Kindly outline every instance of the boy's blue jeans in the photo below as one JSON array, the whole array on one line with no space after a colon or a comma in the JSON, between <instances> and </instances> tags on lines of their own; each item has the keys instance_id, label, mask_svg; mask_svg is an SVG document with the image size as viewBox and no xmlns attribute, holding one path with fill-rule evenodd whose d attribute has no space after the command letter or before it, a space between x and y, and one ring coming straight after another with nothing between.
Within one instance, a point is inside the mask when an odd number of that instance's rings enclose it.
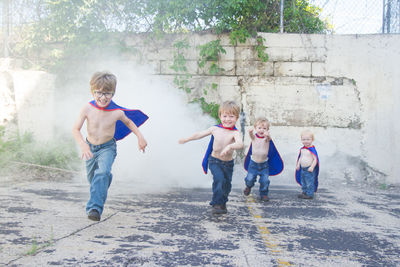
<instances>
[{"instance_id":1,"label":"boy's blue jeans","mask_svg":"<svg viewBox=\"0 0 400 267\"><path fill-rule=\"evenodd\" d=\"M269 177L269 168L268 161L266 161L262 163L257 163L252 160L251 159L248 168L248 173L246 177L245 178L245 183L247 187L252 188L254 185L256 181L258 175L260 176L259 180L260 186L259 188L260 196L267 196L268 194L270 182Z\"/></svg>"},{"instance_id":2,"label":"boy's blue jeans","mask_svg":"<svg viewBox=\"0 0 400 267\"><path fill-rule=\"evenodd\" d=\"M99 145L93 145L88 142L90 149L93 154L93 158L86 161L87 178L90 184L90 198L86 206L86 212L88 213L90 210L95 209L101 214L102 214L104 206L107 196L108 189L112 181L111 168L117 153L116 146L116 141L114 138L109 141L103 144Z\"/></svg>"},{"instance_id":3,"label":"boy's blue jeans","mask_svg":"<svg viewBox=\"0 0 400 267\"><path fill-rule=\"evenodd\" d=\"M210 156L208 163L209 164L209 168L213 176L212 192L213 192L212 200L209 205L224 205L228 200L228 196L231 190L232 186L232 179L234 162L233 160L229 161L223 161L214 157Z\"/></svg>"},{"instance_id":4,"label":"boy's blue jeans","mask_svg":"<svg viewBox=\"0 0 400 267\"><path fill-rule=\"evenodd\" d=\"M301 178L302 192L308 196L312 196L313 197L315 189L315 175L316 171L314 168L313 172L310 172L308 171L309 167L304 167L306 168L301 168Z\"/></svg>"}]
</instances>

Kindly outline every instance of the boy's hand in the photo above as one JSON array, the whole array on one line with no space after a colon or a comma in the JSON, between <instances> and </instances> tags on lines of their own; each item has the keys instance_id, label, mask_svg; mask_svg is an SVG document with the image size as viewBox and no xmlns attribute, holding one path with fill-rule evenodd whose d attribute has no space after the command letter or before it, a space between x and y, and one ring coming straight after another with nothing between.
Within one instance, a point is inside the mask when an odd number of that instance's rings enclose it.
<instances>
[{"instance_id":1,"label":"boy's hand","mask_svg":"<svg viewBox=\"0 0 400 267\"><path fill-rule=\"evenodd\" d=\"M81 159L86 160L84 161L91 159L93 156L92 151L91 153L90 148L88 144L86 143L85 143L81 146L82 156L81 154Z\"/></svg>"},{"instance_id":2,"label":"boy's hand","mask_svg":"<svg viewBox=\"0 0 400 267\"><path fill-rule=\"evenodd\" d=\"M231 147L229 144L228 146L227 146L222 150L220 154L221 156L225 156L229 151L230 153Z\"/></svg>"},{"instance_id":3,"label":"boy's hand","mask_svg":"<svg viewBox=\"0 0 400 267\"><path fill-rule=\"evenodd\" d=\"M183 139L179 139L178 142L180 144L185 144L187 142L186 139L182 138Z\"/></svg>"},{"instance_id":4,"label":"boy's hand","mask_svg":"<svg viewBox=\"0 0 400 267\"><path fill-rule=\"evenodd\" d=\"M266 138L267 141L271 140L271 137L269 131L268 130L264 132L266 133L264 134Z\"/></svg>"},{"instance_id":5,"label":"boy's hand","mask_svg":"<svg viewBox=\"0 0 400 267\"><path fill-rule=\"evenodd\" d=\"M297 172L299 169L300 171L300 166L298 164L296 167Z\"/></svg>"},{"instance_id":6,"label":"boy's hand","mask_svg":"<svg viewBox=\"0 0 400 267\"><path fill-rule=\"evenodd\" d=\"M140 138L139 137L138 142L139 151L142 151L144 153L145 151L145 147L146 149L147 144L146 140L144 138Z\"/></svg>"},{"instance_id":7,"label":"boy's hand","mask_svg":"<svg viewBox=\"0 0 400 267\"><path fill-rule=\"evenodd\" d=\"M309 172L313 172L313 169L315 168L309 167L308 170Z\"/></svg>"},{"instance_id":8,"label":"boy's hand","mask_svg":"<svg viewBox=\"0 0 400 267\"><path fill-rule=\"evenodd\" d=\"M248 131L250 134L253 134L254 130L255 129L251 127Z\"/></svg>"}]
</instances>

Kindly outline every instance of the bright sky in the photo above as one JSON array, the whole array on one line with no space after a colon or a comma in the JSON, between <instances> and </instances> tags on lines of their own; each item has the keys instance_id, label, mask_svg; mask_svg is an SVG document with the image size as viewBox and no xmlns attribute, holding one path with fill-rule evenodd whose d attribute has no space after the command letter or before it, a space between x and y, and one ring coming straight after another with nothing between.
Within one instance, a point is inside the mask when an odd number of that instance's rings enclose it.
<instances>
[{"instance_id":1,"label":"bright sky","mask_svg":"<svg viewBox=\"0 0 400 267\"><path fill-rule=\"evenodd\" d=\"M334 28L336 34L367 34L382 33L382 27L383 0L310 0L310 3L317 5L323 9L322 14L322 18L328 18L331 24L333 24Z\"/></svg>"}]
</instances>

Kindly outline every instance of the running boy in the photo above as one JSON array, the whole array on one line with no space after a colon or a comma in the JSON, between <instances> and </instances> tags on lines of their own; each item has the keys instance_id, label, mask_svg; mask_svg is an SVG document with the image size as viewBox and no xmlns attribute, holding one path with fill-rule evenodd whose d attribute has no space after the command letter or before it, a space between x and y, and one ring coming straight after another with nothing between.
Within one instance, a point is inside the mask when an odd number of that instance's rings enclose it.
<instances>
[{"instance_id":1,"label":"running boy","mask_svg":"<svg viewBox=\"0 0 400 267\"><path fill-rule=\"evenodd\" d=\"M262 117L255 120L254 128L249 129L249 133L251 141L251 144L245 160L245 169L249 172L245 178L245 183L246 187L244 190L244 195L247 196L250 194L251 190L255 183L258 176L260 176L259 181L260 184L259 191L261 201L269 201L268 194L270 181L269 176L276 175L282 172L283 168L283 162L269 134L270 123L266 118ZM256 133L254 136L254 129Z\"/></svg>"},{"instance_id":2,"label":"running boy","mask_svg":"<svg viewBox=\"0 0 400 267\"><path fill-rule=\"evenodd\" d=\"M211 135L210 143L203 161L203 170L206 174L209 167L213 176L212 190L213 194L210 205L212 205L214 214L222 214L227 213L226 204L232 185L231 186L234 162L233 157L234 150L243 149L243 144L240 132L236 129L235 125L238 119L240 110L239 106L234 101L226 101L219 107L219 116L221 124L213 126L205 130L198 132L187 138L183 138L179 140L180 145L190 141L197 140L207 136Z\"/></svg>"},{"instance_id":3,"label":"running boy","mask_svg":"<svg viewBox=\"0 0 400 267\"><path fill-rule=\"evenodd\" d=\"M115 93L116 85L116 78L113 74L105 72L95 72L90 81L91 92L95 100L88 103L83 107L77 120L73 127L72 133L81 150L82 155L82 159L86 160L87 178L90 184L90 198L86 206L86 211L90 220L99 221L102 213L107 196L108 189L112 180L111 168L117 153L116 146L116 141L122 139L132 131L137 137L139 149L144 152L147 145L146 141L138 128L142 124L149 118L139 110L129 110L117 105L111 100ZM80 131L85 121L87 125L87 136L86 141Z\"/></svg>"},{"instance_id":4,"label":"running boy","mask_svg":"<svg viewBox=\"0 0 400 267\"><path fill-rule=\"evenodd\" d=\"M307 199L313 199L314 194L317 190L318 185L319 165L319 160L317 152L315 148L312 144L314 140L314 134L310 130L306 130L301 133L301 141L303 146L300 150L297 161L296 168L296 180L298 184L302 186L302 194L298 194L298 198Z\"/></svg>"}]
</instances>

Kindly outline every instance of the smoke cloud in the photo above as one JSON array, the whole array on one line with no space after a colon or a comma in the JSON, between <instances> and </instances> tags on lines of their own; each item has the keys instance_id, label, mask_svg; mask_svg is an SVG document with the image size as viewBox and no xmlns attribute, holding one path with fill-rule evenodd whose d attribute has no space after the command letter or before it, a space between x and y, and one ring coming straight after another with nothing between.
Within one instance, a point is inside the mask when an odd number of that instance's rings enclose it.
<instances>
[{"instance_id":1,"label":"smoke cloud","mask_svg":"<svg viewBox=\"0 0 400 267\"><path fill-rule=\"evenodd\" d=\"M117 79L116 93L113 99L118 105L132 109L138 109L148 115L149 119L139 128L148 143L145 153L139 152L136 137L133 133L129 135L124 139L117 142L117 157L113 167L113 183L125 183L132 190L143 192L159 191L173 187L210 187L211 181L210 173L205 176L200 165L210 138L206 138L181 145L177 143L178 139L207 128L216 123L209 116L203 115L199 106L195 104L188 104L184 92L178 90L167 80L159 76L151 75L151 71L145 67L140 67L131 62L114 62L106 61L91 64L86 73L81 72L64 84L64 88L58 98L58 106L63 105L73 110L71 118L66 118L67 114L63 114L63 123L58 127L67 127L69 132L82 106L92 100L89 85L89 81L92 74L97 71L108 71L116 75ZM82 127L82 132L85 137L86 124ZM70 106L73 98L74 105Z\"/></svg>"}]
</instances>

